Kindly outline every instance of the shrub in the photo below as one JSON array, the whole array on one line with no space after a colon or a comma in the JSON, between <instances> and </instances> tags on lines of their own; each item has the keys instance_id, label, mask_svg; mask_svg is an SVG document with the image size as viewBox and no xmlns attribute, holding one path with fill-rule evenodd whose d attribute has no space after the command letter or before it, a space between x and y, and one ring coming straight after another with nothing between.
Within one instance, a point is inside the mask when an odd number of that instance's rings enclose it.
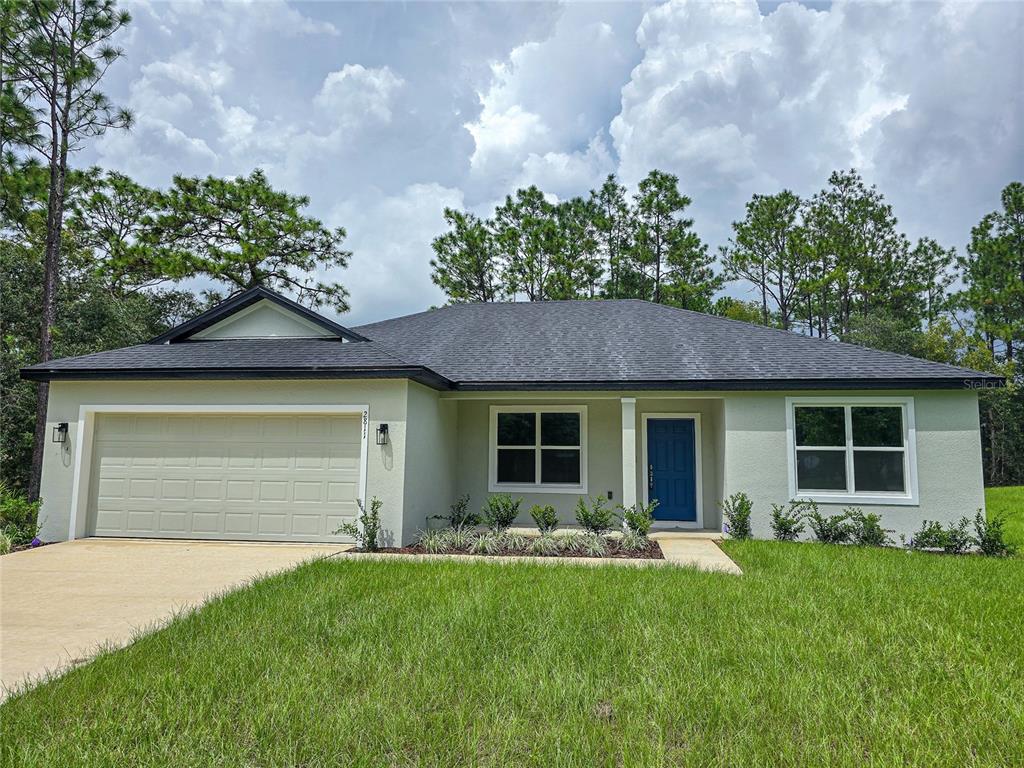
<instances>
[{"instance_id":1,"label":"shrub","mask_svg":"<svg viewBox=\"0 0 1024 768\"><path fill-rule=\"evenodd\" d=\"M530 510L530 515L542 535L553 532L557 528L558 522L558 517L554 506L550 505L533 505Z\"/></svg>"},{"instance_id":2,"label":"shrub","mask_svg":"<svg viewBox=\"0 0 1024 768\"><path fill-rule=\"evenodd\" d=\"M518 553L526 551L529 543L528 537L521 533L510 531L504 531L501 536L502 546L505 551L511 553Z\"/></svg>"},{"instance_id":3,"label":"shrub","mask_svg":"<svg viewBox=\"0 0 1024 768\"><path fill-rule=\"evenodd\" d=\"M1004 533L1005 517L996 517L991 520L986 520L984 513L979 508L974 520L974 526L975 534L974 541L983 555L1002 557L1012 556L1016 552L1016 548L1005 540Z\"/></svg>"},{"instance_id":4,"label":"shrub","mask_svg":"<svg viewBox=\"0 0 1024 768\"><path fill-rule=\"evenodd\" d=\"M739 492L733 494L720 504L721 509L726 523L725 531L731 538L739 540L752 538L751 525L752 503L745 493Z\"/></svg>"},{"instance_id":5,"label":"shrub","mask_svg":"<svg viewBox=\"0 0 1024 768\"><path fill-rule=\"evenodd\" d=\"M465 552L469 550L477 537L470 529L464 526L460 526L446 529L443 533L445 549L450 552Z\"/></svg>"},{"instance_id":6,"label":"shrub","mask_svg":"<svg viewBox=\"0 0 1024 768\"><path fill-rule=\"evenodd\" d=\"M518 515L522 502L521 498L514 500L507 494L497 494L489 497L482 511L484 521L493 532L499 533L504 531L512 525Z\"/></svg>"},{"instance_id":7,"label":"shrub","mask_svg":"<svg viewBox=\"0 0 1024 768\"><path fill-rule=\"evenodd\" d=\"M529 552L534 555L539 556L557 556L561 550L561 546L558 538L548 533L532 539L529 543Z\"/></svg>"},{"instance_id":8,"label":"shrub","mask_svg":"<svg viewBox=\"0 0 1024 768\"><path fill-rule=\"evenodd\" d=\"M479 514L469 511L469 506L470 496L467 494L457 499L455 503L451 505L448 515L438 515L432 516L427 519L433 519L446 520L451 528L455 528L472 527L477 525L481 522Z\"/></svg>"},{"instance_id":9,"label":"shrub","mask_svg":"<svg viewBox=\"0 0 1024 768\"><path fill-rule=\"evenodd\" d=\"M488 531L476 537L470 545L469 549L473 554L490 555L495 555L500 554L503 550L503 543L501 535L493 531Z\"/></svg>"},{"instance_id":10,"label":"shrub","mask_svg":"<svg viewBox=\"0 0 1024 768\"><path fill-rule=\"evenodd\" d=\"M969 523L968 518L964 517L959 521L944 527L937 521L923 521L921 529L914 533L908 544L911 549L918 550L941 550L948 554L963 554L973 543L967 531Z\"/></svg>"},{"instance_id":11,"label":"shrub","mask_svg":"<svg viewBox=\"0 0 1024 768\"><path fill-rule=\"evenodd\" d=\"M840 544L850 540L852 531L845 511L837 515L821 515L816 502L803 502L803 516L815 537L822 543Z\"/></svg>"},{"instance_id":12,"label":"shrub","mask_svg":"<svg viewBox=\"0 0 1024 768\"><path fill-rule=\"evenodd\" d=\"M425 552L431 554L437 554L446 552L447 542L446 531L442 530L428 530L420 532L417 541L418 545L422 547Z\"/></svg>"},{"instance_id":13,"label":"shrub","mask_svg":"<svg viewBox=\"0 0 1024 768\"><path fill-rule=\"evenodd\" d=\"M653 511L658 504L658 500L653 500L649 504L645 505L639 502L628 508L621 507L623 519L629 532L633 532L641 537L646 538L653 523Z\"/></svg>"},{"instance_id":14,"label":"shrub","mask_svg":"<svg viewBox=\"0 0 1024 768\"><path fill-rule=\"evenodd\" d=\"M602 557L606 555L608 551L608 547L606 539L601 535L591 532L581 534L577 539L575 552L590 557Z\"/></svg>"},{"instance_id":15,"label":"shrub","mask_svg":"<svg viewBox=\"0 0 1024 768\"><path fill-rule=\"evenodd\" d=\"M650 545L650 539L635 531L629 530L624 532L617 545L621 551L631 553L641 553L646 552Z\"/></svg>"},{"instance_id":16,"label":"shrub","mask_svg":"<svg viewBox=\"0 0 1024 768\"><path fill-rule=\"evenodd\" d=\"M581 527L590 532L599 535L604 534L612 528L614 523L614 511L606 506L607 502L604 497L598 496L588 503L587 499L583 498L579 499L576 506L576 521Z\"/></svg>"},{"instance_id":17,"label":"shrub","mask_svg":"<svg viewBox=\"0 0 1024 768\"><path fill-rule=\"evenodd\" d=\"M369 512L361 499L355 500L360 511L355 523L345 523L336 530L335 534L342 533L353 537L359 549L371 552L375 551L379 548L380 520L379 511L383 504L378 497L372 497Z\"/></svg>"},{"instance_id":18,"label":"shrub","mask_svg":"<svg viewBox=\"0 0 1024 768\"><path fill-rule=\"evenodd\" d=\"M850 538L855 544L863 546L876 546L881 547L890 545L892 541L888 535L891 531L882 528L880 515L873 513L865 514L860 508L848 508L843 511L849 522Z\"/></svg>"},{"instance_id":19,"label":"shrub","mask_svg":"<svg viewBox=\"0 0 1024 768\"><path fill-rule=\"evenodd\" d=\"M29 544L39 533L38 517L41 501L30 502L22 495L16 492L0 480L0 530L10 542L12 548Z\"/></svg>"},{"instance_id":20,"label":"shrub","mask_svg":"<svg viewBox=\"0 0 1024 768\"><path fill-rule=\"evenodd\" d=\"M0 531L0 555L5 555L11 552L13 545L11 537L4 531Z\"/></svg>"},{"instance_id":21,"label":"shrub","mask_svg":"<svg viewBox=\"0 0 1024 768\"><path fill-rule=\"evenodd\" d=\"M791 501L788 506L777 504L772 504L771 521L771 529L776 540L783 541L796 541L805 528L803 520L803 514L804 508L801 502Z\"/></svg>"}]
</instances>

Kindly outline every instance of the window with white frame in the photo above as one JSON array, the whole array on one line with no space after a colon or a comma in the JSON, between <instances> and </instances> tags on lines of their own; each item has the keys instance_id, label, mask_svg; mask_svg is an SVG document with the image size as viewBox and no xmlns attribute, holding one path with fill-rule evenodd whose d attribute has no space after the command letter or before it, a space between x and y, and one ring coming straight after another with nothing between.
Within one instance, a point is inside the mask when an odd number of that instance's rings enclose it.
<instances>
[{"instance_id":1,"label":"window with white frame","mask_svg":"<svg viewBox=\"0 0 1024 768\"><path fill-rule=\"evenodd\" d=\"M506 490L567 491L586 492L586 408L582 406L492 406L491 411L491 446L490 486L492 491Z\"/></svg>"},{"instance_id":2,"label":"window with white frame","mask_svg":"<svg viewBox=\"0 0 1024 768\"><path fill-rule=\"evenodd\" d=\"M796 400L792 402L793 474L796 493L802 496L907 497L912 495L911 477L913 457L909 425L909 401L894 402L876 401L841 403Z\"/></svg>"}]
</instances>

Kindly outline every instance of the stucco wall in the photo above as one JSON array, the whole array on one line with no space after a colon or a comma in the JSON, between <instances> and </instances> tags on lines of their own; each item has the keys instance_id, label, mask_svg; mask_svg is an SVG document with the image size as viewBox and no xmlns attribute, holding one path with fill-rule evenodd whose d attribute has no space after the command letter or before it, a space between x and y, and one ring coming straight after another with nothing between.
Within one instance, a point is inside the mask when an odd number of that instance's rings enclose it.
<instances>
[{"instance_id":1,"label":"stucco wall","mask_svg":"<svg viewBox=\"0 0 1024 768\"><path fill-rule=\"evenodd\" d=\"M406 416L408 383L403 380L326 381L297 381L236 380L227 381L52 382L50 389L47 436L58 422L68 421L70 433L65 447L48 441L45 448L41 485L42 507L40 517L43 526L41 535L45 540L58 541L68 537L80 405L369 405L369 447L367 473L367 496L377 495L384 503L382 514L385 535L396 541L401 537L403 528ZM379 451L373 440L374 429L381 422L388 422L392 439L388 451ZM85 510L79 509L80 524L84 520Z\"/></svg>"},{"instance_id":2,"label":"stucco wall","mask_svg":"<svg viewBox=\"0 0 1024 768\"><path fill-rule=\"evenodd\" d=\"M329 337L335 335L324 328L267 300L263 300L195 334L195 338L216 339L278 337Z\"/></svg>"},{"instance_id":3,"label":"stucco wall","mask_svg":"<svg viewBox=\"0 0 1024 768\"><path fill-rule=\"evenodd\" d=\"M845 506L861 506L864 510L882 515L884 527L894 530L894 537L911 534L926 519L946 522L973 515L984 503L977 394L973 391L888 392L887 394L914 397L919 498L917 506L866 505L857 503L819 505L824 513L836 514ZM838 396L835 392L792 392L788 393L732 393L725 399L725 441L724 494L745 491L754 503L754 534L758 537L770 537L769 516L772 503L785 503L789 497L786 428L786 396ZM847 392L844 396L880 396L880 392Z\"/></svg>"},{"instance_id":4,"label":"stucco wall","mask_svg":"<svg viewBox=\"0 0 1024 768\"><path fill-rule=\"evenodd\" d=\"M418 531L428 527L427 517L446 513L456 496L454 479L457 465L457 427L458 411L456 402L440 400L438 392L411 381L408 387L407 424L405 449L406 463L406 477L404 497L403 543L412 542Z\"/></svg>"}]
</instances>

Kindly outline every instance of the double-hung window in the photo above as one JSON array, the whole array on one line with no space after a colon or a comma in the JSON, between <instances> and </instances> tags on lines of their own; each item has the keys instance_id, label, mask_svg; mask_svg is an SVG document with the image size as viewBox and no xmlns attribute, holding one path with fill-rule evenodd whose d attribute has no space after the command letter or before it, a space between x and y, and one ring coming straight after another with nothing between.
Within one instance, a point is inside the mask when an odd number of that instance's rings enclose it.
<instances>
[{"instance_id":1,"label":"double-hung window","mask_svg":"<svg viewBox=\"0 0 1024 768\"><path fill-rule=\"evenodd\" d=\"M586 493L586 406L491 406L490 475L489 490L493 492L508 491L560 492Z\"/></svg>"},{"instance_id":2,"label":"double-hung window","mask_svg":"<svg viewBox=\"0 0 1024 768\"><path fill-rule=\"evenodd\" d=\"M842 502L916 504L916 474L912 399L857 398L846 401L817 398L789 398L790 490L794 497Z\"/></svg>"}]
</instances>

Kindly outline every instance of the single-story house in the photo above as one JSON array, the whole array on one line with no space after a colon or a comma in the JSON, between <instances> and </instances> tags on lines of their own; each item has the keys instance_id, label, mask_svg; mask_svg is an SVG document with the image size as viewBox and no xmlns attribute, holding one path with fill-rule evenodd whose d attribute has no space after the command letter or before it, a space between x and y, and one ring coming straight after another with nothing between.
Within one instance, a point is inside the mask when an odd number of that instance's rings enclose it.
<instances>
[{"instance_id":1,"label":"single-story house","mask_svg":"<svg viewBox=\"0 0 1024 768\"><path fill-rule=\"evenodd\" d=\"M30 366L22 371L24 378L49 382L48 435L42 475L42 537L51 541L93 536L343 542L334 532L357 514L357 500L379 496L387 541L406 543L465 493L475 508L499 491L523 498L522 525L532 504L553 504L567 524L580 496L602 496L626 506L655 499L658 528L721 530L721 500L740 490L754 501L754 535L769 536L770 505L796 498L814 499L829 513L852 505L881 514L885 527L909 533L925 519L949 521L984 507L977 390L1004 383L988 374L635 300L460 304L349 329L261 286L241 293L145 344Z\"/></svg>"}]
</instances>

